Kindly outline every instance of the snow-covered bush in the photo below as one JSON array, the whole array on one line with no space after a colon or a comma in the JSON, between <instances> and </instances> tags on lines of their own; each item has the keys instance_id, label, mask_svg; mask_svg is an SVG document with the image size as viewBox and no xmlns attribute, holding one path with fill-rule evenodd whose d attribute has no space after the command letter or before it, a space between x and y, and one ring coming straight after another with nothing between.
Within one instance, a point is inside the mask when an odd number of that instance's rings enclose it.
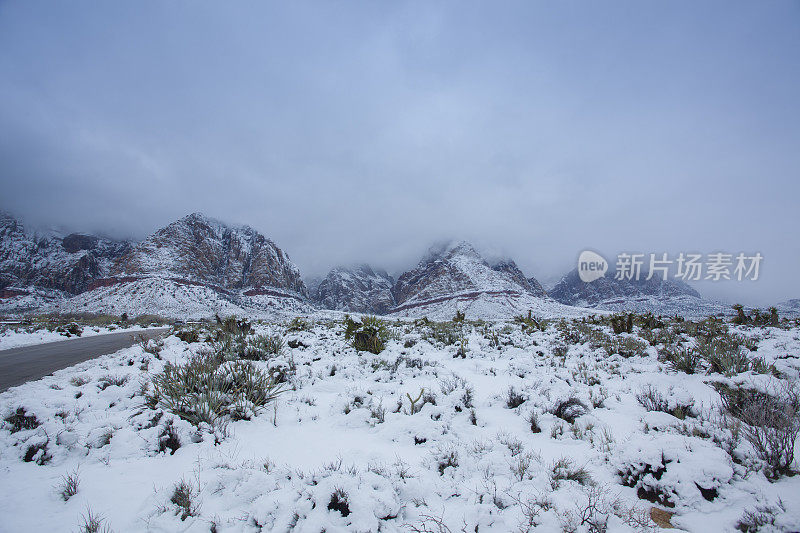
<instances>
[{"instance_id":1,"label":"snow-covered bush","mask_svg":"<svg viewBox=\"0 0 800 533\"><path fill-rule=\"evenodd\" d=\"M695 507L703 501L713 501L721 489L731 481L733 473L729 457L723 450L702 439L663 433L651 434L637 435L617 447L615 455L619 474L623 484L637 489L638 497L670 507Z\"/></svg>"},{"instance_id":2,"label":"snow-covered bush","mask_svg":"<svg viewBox=\"0 0 800 533\"><path fill-rule=\"evenodd\" d=\"M741 420L745 423L744 432L745 439L752 445L757 455L767 466L766 472L769 477L776 478L790 473L794 457L795 443L800 432L800 391L794 385L784 387L780 392L780 396L758 395L744 406L740 414Z\"/></svg>"},{"instance_id":3,"label":"snow-covered bush","mask_svg":"<svg viewBox=\"0 0 800 533\"><path fill-rule=\"evenodd\" d=\"M351 341L353 347L358 351L366 351L374 354L378 354L383 351L388 340L388 327L384 321L374 316L364 316L360 322L354 321L350 317L346 317L345 323L346 329L345 334L345 338Z\"/></svg>"},{"instance_id":4,"label":"snow-covered bush","mask_svg":"<svg viewBox=\"0 0 800 533\"><path fill-rule=\"evenodd\" d=\"M167 363L163 371L152 378L152 389L146 393L146 404L152 408L163 408L194 424L207 423L213 426L223 417L227 416L234 420L251 418L272 401L283 391L274 378L248 361L233 361L223 362L220 356L209 354L198 354L182 365Z\"/></svg>"}]
</instances>

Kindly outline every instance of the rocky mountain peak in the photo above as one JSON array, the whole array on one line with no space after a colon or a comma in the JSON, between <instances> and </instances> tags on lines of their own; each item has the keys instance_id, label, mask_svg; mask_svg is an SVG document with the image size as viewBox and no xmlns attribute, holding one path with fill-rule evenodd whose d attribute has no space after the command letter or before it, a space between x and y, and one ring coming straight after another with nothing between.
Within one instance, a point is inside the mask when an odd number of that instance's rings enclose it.
<instances>
[{"instance_id":1,"label":"rocky mountain peak","mask_svg":"<svg viewBox=\"0 0 800 533\"><path fill-rule=\"evenodd\" d=\"M324 308L344 311L377 314L385 314L393 308L395 303L392 291L394 280L383 270L377 270L366 264L361 264L353 267L347 267L341 266L333 268L328 274L318 285L312 295L313 300Z\"/></svg>"},{"instance_id":2,"label":"rocky mountain peak","mask_svg":"<svg viewBox=\"0 0 800 533\"><path fill-rule=\"evenodd\" d=\"M586 283L580 280L577 269L573 269L558 282L550 292L551 296L558 301L571 305L594 305L609 300L642 297L657 297L662 298L684 296L700 298L700 294L683 281L670 279L664 280L658 275L647 281L645 273L637 280L617 280L613 271L608 272L605 276L590 283Z\"/></svg>"},{"instance_id":3,"label":"rocky mountain peak","mask_svg":"<svg viewBox=\"0 0 800 533\"><path fill-rule=\"evenodd\" d=\"M114 270L117 276L154 276L179 279L229 289L260 289L271 288L287 290L307 297L307 290L298 270L286 254L271 241L249 226L231 226L200 213L192 213L160 229L119 260Z\"/></svg>"},{"instance_id":4,"label":"rocky mountain peak","mask_svg":"<svg viewBox=\"0 0 800 533\"><path fill-rule=\"evenodd\" d=\"M393 294L398 306L407 305L467 294L485 293L502 294L534 293L532 285L519 269L512 259L504 259L490 265L470 243L462 241L433 246L416 268L402 274L394 285Z\"/></svg>"}]
</instances>

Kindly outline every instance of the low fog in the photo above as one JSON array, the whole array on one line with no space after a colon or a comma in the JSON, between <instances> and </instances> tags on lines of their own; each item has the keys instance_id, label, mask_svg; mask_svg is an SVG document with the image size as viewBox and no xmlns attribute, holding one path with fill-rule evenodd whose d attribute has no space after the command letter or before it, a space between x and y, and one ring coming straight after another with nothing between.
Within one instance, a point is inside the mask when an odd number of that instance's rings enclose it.
<instances>
[{"instance_id":1,"label":"low fog","mask_svg":"<svg viewBox=\"0 0 800 533\"><path fill-rule=\"evenodd\" d=\"M704 296L763 306L800 295L798 229L800 189L800 7L797 2L573 3L569 2L251 3L62 3L0 2L0 206L34 228L54 227L139 239L171 221L195 211L258 229L286 251L306 276L324 275L333 265L366 262L394 273L414 265L431 243L450 238L469 240L490 256L512 256L526 273L548 282L572 268L580 251L591 247L612 261L618 251L762 253L760 281L697 284Z\"/></svg>"}]
</instances>

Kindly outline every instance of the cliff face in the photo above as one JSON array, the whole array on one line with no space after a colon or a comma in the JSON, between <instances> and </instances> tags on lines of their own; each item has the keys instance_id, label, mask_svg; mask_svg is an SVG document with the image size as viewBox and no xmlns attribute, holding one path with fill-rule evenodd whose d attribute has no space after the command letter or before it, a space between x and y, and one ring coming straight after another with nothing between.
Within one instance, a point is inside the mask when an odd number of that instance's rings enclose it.
<instances>
[{"instance_id":1,"label":"cliff face","mask_svg":"<svg viewBox=\"0 0 800 533\"><path fill-rule=\"evenodd\" d=\"M199 214L195 213L170 224L156 232L119 259L112 268L112 275L121 277L132 276L154 276L168 278L178 278L193 282L232 290L274 288L290 291L304 297L309 295L298 270L285 253L270 240L248 226L232 227Z\"/></svg>"},{"instance_id":2,"label":"cliff face","mask_svg":"<svg viewBox=\"0 0 800 533\"><path fill-rule=\"evenodd\" d=\"M361 265L354 268L338 267L331 270L328 274L318 285L312 293L313 300L323 308L344 311L375 314L384 314L390 311L395 305L394 297L392 293L393 279L385 271L375 270L368 265Z\"/></svg>"},{"instance_id":3,"label":"cliff face","mask_svg":"<svg viewBox=\"0 0 800 533\"><path fill-rule=\"evenodd\" d=\"M114 262L131 249L131 244L127 241L114 240L86 234L71 234L64 237L52 235L28 235L18 221L6 214L0 214L0 290L9 287L23 288L30 287L59 290L71 294L78 294L86 290L93 280L108 275Z\"/></svg>"},{"instance_id":4,"label":"cliff face","mask_svg":"<svg viewBox=\"0 0 800 533\"><path fill-rule=\"evenodd\" d=\"M687 297L700 298L700 294L687 284L679 280L663 280L658 275L649 280L645 280L643 275L639 280L620 280L614 279L614 272L609 272L603 277L589 283L581 281L576 268L567 274L562 279L549 293L551 297L560 302L569 305L594 305L606 301L632 299L648 297L665 299L679 297Z\"/></svg>"},{"instance_id":5,"label":"cliff face","mask_svg":"<svg viewBox=\"0 0 800 533\"><path fill-rule=\"evenodd\" d=\"M467 293L522 294L537 296L545 296L538 282L534 284L524 276L515 263L508 258L491 266L469 243L459 242L431 249L416 268L402 274L392 290L398 307L456 296Z\"/></svg>"}]
</instances>

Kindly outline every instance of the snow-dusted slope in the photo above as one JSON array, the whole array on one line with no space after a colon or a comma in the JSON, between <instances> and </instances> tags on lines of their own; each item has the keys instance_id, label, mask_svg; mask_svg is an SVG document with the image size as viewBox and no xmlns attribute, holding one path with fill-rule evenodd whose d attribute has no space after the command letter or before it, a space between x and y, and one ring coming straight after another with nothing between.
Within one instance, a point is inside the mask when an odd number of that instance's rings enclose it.
<instances>
[{"instance_id":1,"label":"snow-dusted slope","mask_svg":"<svg viewBox=\"0 0 800 533\"><path fill-rule=\"evenodd\" d=\"M554 299L567 305L619 312L623 311L644 313L649 312L662 315L678 315L686 317L703 317L722 313L731 314L730 305L705 299L694 289L680 280L663 280L657 276L649 280L642 278L638 280L618 280L614 278L614 272L609 272L603 277L589 283L582 282L576 269L567 274L547 293Z\"/></svg>"},{"instance_id":2,"label":"snow-dusted slope","mask_svg":"<svg viewBox=\"0 0 800 533\"><path fill-rule=\"evenodd\" d=\"M307 292L299 271L286 254L270 240L248 226L229 226L198 213L194 213L172 223L153 234L118 261L114 268L114 275L122 277L135 276L153 276L165 278L176 278L229 289L262 288L267 287L291 291L301 296L306 296Z\"/></svg>"},{"instance_id":3,"label":"snow-dusted slope","mask_svg":"<svg viewBox=\"0 0 800 533\"><path fill-rule=\"evenodd\" d=\"M385 271L375 270L368 265L364 264L354 268L340 267L333 268L324 279L320 282L312 293L313 300L323 308L337 310L362 313L385 314L396 305L392 291L394 281Z\"/></svg>"},{"instance_id":4,"label":"snow-dusted slope","mask_svg":"<svg viewBox=\"0 0 800 533\"><path fill-rule=\"evenodd\" d=\"M55 234L39 235L26 233L21 223L9 215L0 213L0 290L6 290L5 296L22 296L26 293L34 293L34 289L55 290L75 295L88 289L94 280L109 275L113 262L132 249L129 242L113 240L92 235L74 233L63 237ZM12 295L11 290L17 293Z\"/></svg>"},{"instance_id":5,"label":"snow-dusted slope","mask_svg":"<svg viewBox=\"0 0 800 533\"><path fill-rule=\"evenodd\" d=\"M491 265L467 242L460 242L432 248L415 269L400 275L393 291L397 304L392 312L393 316L413 317L426 316L437 319L451 319L456 310L464 311L470 318L498 319L511 317L531 311L540 316L577 316L586 312L557 303L544 295L538 282L534 286L519 270L514 262L510 259Z\"/></svg>"},{"instance_id":6,"label":"snow-dusted slope","mask_svg":"<svg viewBox=\"0 0 800 533\"><path fill-rule=\"evenodd\" d=\"M126 313L130 315L151 314L184 318L236 313L268 317L313 312L313 307L306 302L307 291L296 266L273 242L246 225L234 227L195 213L166 226L135 247L128 243L79 234L40 237L27 235L17 221L6 215L0 216L0 313L21 313L35 311Z\"/></svg>"},{"instance_id":7,"label":"snow-dusted slope","mask_svg":"<svg viewBox=\"0 0 800 533\"><path fill-rule=\"evenodd\" d=\"M224 291L199 284L192 284L159 277L151 277L97 288L53 305L52 310L64 313L103 313L117 315L124 313L133 316L144 314L155 314L167 317L188 318L202 318L218 314L222 316L234 314L266 318L280 318L315 312L311 306L291 293L274 291L270 294L247 294L248 291Z\"/></svg>"}]
</instances>

